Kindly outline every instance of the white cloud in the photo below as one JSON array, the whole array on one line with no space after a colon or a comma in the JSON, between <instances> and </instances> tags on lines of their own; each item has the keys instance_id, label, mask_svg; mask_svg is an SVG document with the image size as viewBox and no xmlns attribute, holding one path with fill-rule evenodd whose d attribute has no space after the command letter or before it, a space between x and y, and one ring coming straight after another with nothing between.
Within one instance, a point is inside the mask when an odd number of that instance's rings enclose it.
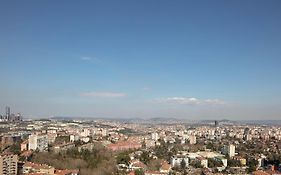
<instances>
[{"instance_id":1,"label":"white cloud","mask_svg":"<svg viewBox=\"0 0 281 175\"><path fill-rule=\"evenodd\" d=\"M82 93L81 96L88 97L95 97L106 98L110 98L123 97L127 95L125 93L109 92L85 92L87 93Z\"/></svg>"},{"instance_id":2,"label":"white cloud","mask_svg":"<svg viewBox=\"0 0 281 175\"><path fill-rule=\"evenodd\" d=\"M159 103L166 103L173 104L190 105L202 105L206 104L213 105L221 105L225 104L225 102L221 100L217 99L209 99L203 100L192 97L191 98L183 97L167 97L169 98L164 98L156 99L155 101Z\"/></svg>"},{"instance_id":3,"label":"white cloud","mask_svg":"<svg viewBox=\"0 0 281 175\"><path fill-rule=\"evenodd\" d=\"M93 59L92 58L87 56L83 57L81 57L81 60L85 61L89 61Z\"/></svg>"},{"instance_id":4,"label":"white cloud","mask_svg":"<svg viewBox=\"0 0 281 175\"><path fill-rule=\"evenodd\" d=\"M218 99L208 99L203 101L205 102L203 103L209 104L222 105L226 104L226 102Z\"/></svg>"},{"instance_id":5,"label":"white cloud","mask_svg":"<svg viewBox=\"0 0 281 175\"><path fill-rule=\"evenodd\" d=\"M147 87L143 87L142 90L147 91L151 90L151 88Z\"/></svg>"},{"instance_id":6,"label":"white cloud","mask_svg":"<svg viewBox=\"0 0 281 175\"><path fill-rule=\"evenodd\" d=\"M99 58L87 56L86 56L79 58L83 61L93 62L98 63L102 61L99 59Z\"/></svg>"}]
</instances>

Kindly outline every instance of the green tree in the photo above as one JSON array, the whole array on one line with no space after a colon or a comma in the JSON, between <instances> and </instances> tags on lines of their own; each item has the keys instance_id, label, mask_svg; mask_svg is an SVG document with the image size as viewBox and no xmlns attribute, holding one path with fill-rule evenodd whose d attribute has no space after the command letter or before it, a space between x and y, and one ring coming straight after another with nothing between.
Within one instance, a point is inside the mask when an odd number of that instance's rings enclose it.
<instances>
[{"instance_id":1,"label":"green tree","mask_svg":"<svg viewBox=\"0 0 281 175\"><path fill-rule=\"evenodd\" d=\"M117 164L124 164L129 165L130 158L127 152L121 152L123 153L119 153L117 156L116 161L117 159Z\"/></svg>"},{"instance_id":2,"label":"green tree","mask_svg":"<svg viewBox=\"0 0 281 175\"><path fill-rule=\"evenodd\" d=\"M203 168L203 167L200 162L201 161L199 161L193 160L195 161L191 161L190 164L192 166L195 168Z\"/></svg>"},{"instance_id":3,"label":"green tree","mask_svg":"<svg viewBox=\"0 0 281 175\"><path fill-rule=\"evenodd\" d=\"M10 146L9 149L12 153L19 155L21 152L20 147L20 143L18 143L20 142L16 143Z\"/></svg>"},{"instance_id":4,"label":"green tree","mask_svg":"<svg viewBox=\"0 0 281 175\"><path fill-rule=\"evenodd\" d=\"M181 168L183 171L186 167L186 163L184 159L182 159L181 164L180 162Z\"/></svg>"},{"instance_id":5,"label":"green tree","mask_svg":"<svg viewBox=\"0 0 281 175\"><path fill-rule=\"evenodd\" d=\"M150 155L148 151L144 151L141 155L140 157L140 161L141 161L146 164L148 164L148 163L152 158L151 159Z\"/></svg>"},{"instance_id":6,"label":"green tree","mask_svg":"<svg viewBox=\"0 0 281 175\"><path fill-rule=\"evenodd\" d=\"M211 168L219 167L223 166L223 165L222 161L213 159L211 158L209 158L208 161L208 167Z\"/></svg>"},{"instance_id":7,"label":"green tree","mask_svg":"<svg viewBox=\"0 0 281 175\"><path fill-rule=\"evenodd\" d=\"M135 175L144 175L145 174L143 169L138 169L134 171Z\"/></svg>"},{"instance_id":8,"label":"green tree","mask_svg":"<svg viewBox=\"0 0 281 175\"><path fill-rule=\"evenodd\" d=\"M149 170L154 171L158 171L160 169L161 165L161 159L153 159L149 161L147 165Z\"/></svg>"},{"instance_id":9,"label":"green tree","mask_svg":"<svg viewBox=\"0 0 281 175\"><path fill-rule=\"evenodd\" d=\"M241 167L242 166L240 161L239 160L229 159L228 159L227 163L228 161L228 166L231 167Z\"/></svg>"},{"instance_id":10,"label":"green tree","mask_svg":"<svg viewBox=\"0 0 281 175\"><path fill-rule=\"evenodd\" d=\"M247 162L248 167L247 171L249 172L247 173L250 173L256 170L257 169L258 161L254 159L249 159Z\"/></svg>"}]
</instances>

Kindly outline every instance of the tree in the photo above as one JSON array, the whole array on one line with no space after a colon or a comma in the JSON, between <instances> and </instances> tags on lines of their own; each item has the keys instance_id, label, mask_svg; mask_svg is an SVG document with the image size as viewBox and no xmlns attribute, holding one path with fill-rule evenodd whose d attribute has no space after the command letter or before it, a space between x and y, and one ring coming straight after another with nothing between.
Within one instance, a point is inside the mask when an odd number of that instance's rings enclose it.
<instances>
[{"instance_id":1,"label":"tree","mask_svg":"<svg viewBox=\"0 0 281 175\"><path fill-rule=\"evenodd\" d=\"M117 164L124 164L129 165L130 158L127 152L123 152L119 154L118 153L116 160L117 160Z\"/></svg>"},{"instance_id":2,"label":"tree","mask_svg":"<svg viewBox=\"0 0 281 175\"><path fill-rule=\"evenodd\" d=\"M138 169L134 171L135 175L144 175L145 174L143 169Z\"/></svg>"},{"instance_id":3,"label":"tree","mask_svg":"<svg viewBox=\"0 0 281 175\"><path fill-rule=\"evenodd\" d=\"M15 154L19 155L21 151L20 148L21 150L20 146L20 143L16 143L12 145L9 147L9 149L10 151Z\"/></svg>"},{"instance_id":4,"label":"tree","mask_svg":"<svg viewBox=\"0 0 281 175\"><path fill-rule=\"evenodd\" d=\"M183 150L183 146L178 144L174 145L172 149L171 148L171 152L174 154L177 154L179 150L180 151Z\"/></svg>"},{"instance_id":5,"label":"tree","mask_svg":"<svg viewBox=\"0 0 281 175\"><path fill-rule=\"evenodd\" d=\"M258 161L254 159L249 159L247 162L248 167L247 171L249 172L247 173L250 173L256 170L257 169Z\"/></svg>"},{"instance_id":6,"label":"tree","mask_svg":"<svg viewBox=\"0 0 281 175\"><path fill-rule=\"evenodd\" d=\"M145 151L141 154L140 158L140 162L141 161L146 164L152 159L149 154L149 152Z\"/></svg>"},{"instance_id":7,"label":"tree","mask_svg":"<svg viewBox=\"0 0 281 175\"><path fill-rule=\"evenodd\" d=\"M194 167L195 168L203 168L203 167L200 162L201 161L199 161L194 160L190 162L190 165Z\"/></svg>"},{"instance_id":8,"label":"tree","mask_svg":"<svg viewBox=\"0 0 281 175\"><path fill-rule=\"evenodd\" d=\"M168 144L166 143L162 140L160 140L161 145L158 146L158 144L154 149L155 154L158 158L162 159L169 160L171 156L172 155L174 154L170 152L168 148Z\"/></svg>"},{"instance_id":9,"label":"tree","mask_svg":"<svg viewBox=\"0 0 281 175\"><path fill-rule=\"evenodd\" d=\"M229 159L228 159L227 163L228 161L228 166L231 167L238 167L242 166L240 161L239 160Z\"/></svg>"},{"instance_id":10,"label":"tree","mask_svg":"<svg viewBox=\"0 0 281 175\"><path fill-rule=\"evenodd\" d=\"M70 141L70 137L68 136L58 136L57 138L56 136L55 142L56 144L60 144L69 142Z\"/></svg>"},{"instance_id":11,"label":"tree","mask_svg":"<svg viewBox=\"0 0 281 175\"><path fill-rule=\"evenodd\" d=\"M152 171L158 171L160 169L161 165L161 159L153 159L149 161L147 165L148 165L148 169Z\"/></svg>"},{"instance_id":12,"label":"tree","mask_svg":"<svg viewBox=\"0 0 281 175\"><path fill-rule=\"evenodd\" d=\"M223 166L223 165L222 161L213 159L211 158L209 158L208 161L208 167L211 168L219 167Z\"/></svg>"},{"instance_id":13,"label":"tree","mask_svg":"<svg viewBox=\"0 0 281 175\"><path fill-rule=\"evenodd\" d=\"M62 151L57 154L53 152L42 152L34 153L34 156L32 158L32 162L43 164L47 164L53 166L58 169L81 169L81 174L90 175L111 175L117 173L116 162L114 157L111 152L102 146L98 144L91 150L83 150L79 153L76 147L67 151Z\"/></svg>"},{"instance_id":14,"label":"tree","mask_svg":"<svg viewBox=\"0 0 281 175\"><path fill-rule=\"evenodd\" d=\"M183 171L186 167L186 163L184 159L182 159L181 164L180 162L181 168Z\"/></svg>"}]
</instances>

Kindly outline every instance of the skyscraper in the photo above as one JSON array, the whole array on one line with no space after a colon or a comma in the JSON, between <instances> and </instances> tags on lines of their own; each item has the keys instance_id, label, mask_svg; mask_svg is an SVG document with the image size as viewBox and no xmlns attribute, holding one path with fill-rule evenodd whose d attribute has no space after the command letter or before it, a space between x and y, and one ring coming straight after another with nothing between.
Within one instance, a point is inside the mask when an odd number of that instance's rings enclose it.
<instances>
[{"instance_id":1,"label":"skyscraper","mask_svg":"<svg viewBox=\"0 0 281 175\"><path fill-rule=\"evenodd\" d=\"M235 146L231 144L228 146L228 153L229 157L234 157L235 155Z\"/></svg>"},{"instance_id":2,"label":"skyscraper","mask_svg":"<svg viewBox=\"0 0 281 175\"><path fill-rule=\"evenodd\" d=\"M231 158L235 156L235 145L231 144L227 145L225 145L222 150L223 154L227 155Z\"/></svg>"},{"instance_id":3,"label":"skyscraper","mask_svg":"<svg viewBox=\"0 0 281 175\"><path fill-rule=\"evenodd\" d=\"M10 107L6 106L6 109L5 107L6 114L5 119L8 120L9 120L10 116Z\"/></svg>"},{"instance_id":4,"label":"skyscraper","mask_svg":"<svg viewBox=\"0 0 281 175\"><path fill-rule=\"evenodd\" d=\"M219 123L216 119L215 123L215 127L218 127L219 125Z\"/></svg>"}]
</instances>

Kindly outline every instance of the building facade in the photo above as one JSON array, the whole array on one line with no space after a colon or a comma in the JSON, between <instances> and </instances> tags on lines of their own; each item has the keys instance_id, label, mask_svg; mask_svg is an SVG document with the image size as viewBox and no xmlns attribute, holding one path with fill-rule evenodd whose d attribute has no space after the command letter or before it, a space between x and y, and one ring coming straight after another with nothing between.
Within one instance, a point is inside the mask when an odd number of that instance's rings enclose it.
<instances>
[{"instance_id":1,"label":"building facade","mask_svg":"<svg viewBox=\"0 0 281 175\"><path fill-rule=\"evenodd\" d=\"M17 175L17 170L18 156L13 154L1 154L0 157L0 174L3 175Z\"/></svg>"},{"instance_id":2,"label":"building facade","mask_svg":"<svg viewBox=\"0 0 281 175\"><path fill-rule=\"evenodd\" d=\"M37 149L42 152L43 151L47 151L48 149L48 136L46 135L33 135L35 134L29 136L29 138L28 149L31 150L37 150Z\"/></svg>"}]
</instances>

